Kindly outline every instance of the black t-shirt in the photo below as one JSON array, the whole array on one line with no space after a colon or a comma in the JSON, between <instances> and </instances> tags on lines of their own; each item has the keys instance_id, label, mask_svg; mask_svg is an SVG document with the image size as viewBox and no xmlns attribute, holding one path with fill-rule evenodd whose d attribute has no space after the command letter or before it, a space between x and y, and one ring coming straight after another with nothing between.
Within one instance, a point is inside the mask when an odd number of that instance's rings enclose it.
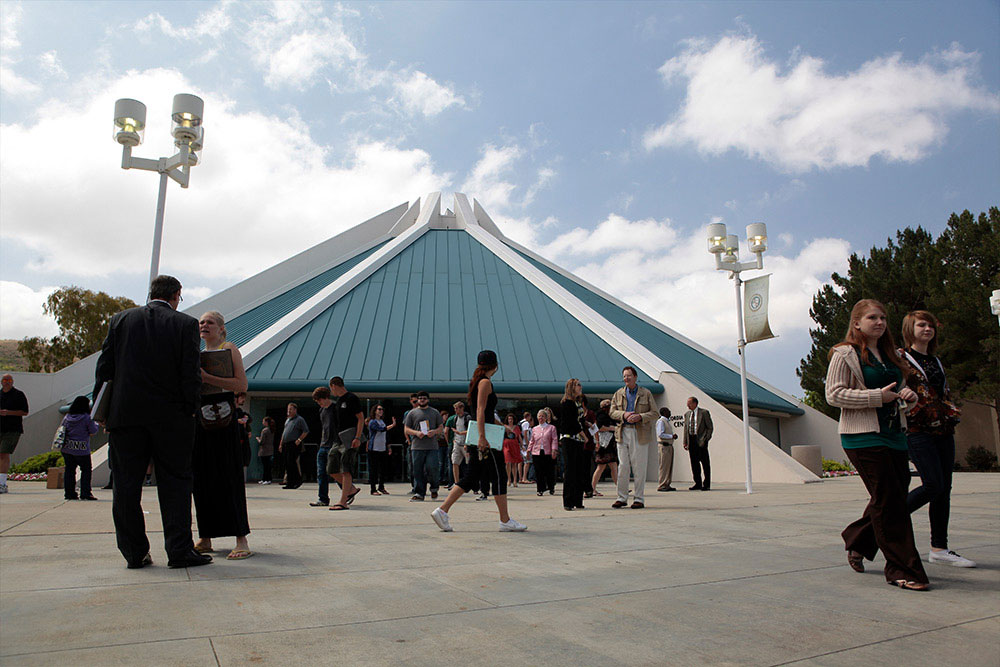
<instances>
[{"instance_id":1,"label":"black t-shirt","mask_svg":"<svg viewBox=\"0 0 1000 667\"><path fill-rule=\"evenodd\" d=\"M334 403L327 407L321 407L319 413L322 428L320 444L321 447L329 447L335 444L339 444L336 409Z\"/></svg>"},{"instance_id":2,"label":"black t-shirt","mask_svg":"<svg viewBox=\"0 0 1000 667\"><path fill-rule=\"evenodd\" d=\"M336 408L336 417L339 431L351 428L356 428L357 422L357 413L363 412L360 400L355 394L348 392L340 397L333 397Z\"/></svg>"},{"instance_id":3,"label":"black t-shirt","mask_svg":"<svg viewBox=\"0 0 1000 667\"><path fill-rule=\"evenodd\" d=\"M926 375L928 385L940 396L943 396L944 391L945 377L937 360L933 355L924 355L911 348L908 352L918 363Z\"/></svg>"},{"instance_id":4,"label":"black t-shirt","mask_svg":"<svg viewBox=\"0 0 1000 667\"><path fill-rule=\"evenodd\" d=\"M29 407L25 394L16 388L12 387L9 391L5 392L0 391L0 409L7 410L28 411ZM23 418L20 416L0 416L0 433L6 433L10 432L23 433Z\"/></svg>"}]
</instances>

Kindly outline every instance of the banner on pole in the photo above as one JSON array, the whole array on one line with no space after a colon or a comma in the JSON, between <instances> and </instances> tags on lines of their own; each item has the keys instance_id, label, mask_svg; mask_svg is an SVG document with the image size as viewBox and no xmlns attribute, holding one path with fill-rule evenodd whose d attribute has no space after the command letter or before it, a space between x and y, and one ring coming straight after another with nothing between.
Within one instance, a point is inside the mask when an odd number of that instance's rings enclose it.
<instances>
[{"instance_id":1,"label":"banner on pole","mask_svg":"<svg viewBox=\"0 0 1000 667\"><path fill-rule=\"evenodd\" d=\"M768 317L769 274L744 281L744 319L746 331L746 343L769 339L775 337L769 326Z\"/></svg>"}]
</instances>

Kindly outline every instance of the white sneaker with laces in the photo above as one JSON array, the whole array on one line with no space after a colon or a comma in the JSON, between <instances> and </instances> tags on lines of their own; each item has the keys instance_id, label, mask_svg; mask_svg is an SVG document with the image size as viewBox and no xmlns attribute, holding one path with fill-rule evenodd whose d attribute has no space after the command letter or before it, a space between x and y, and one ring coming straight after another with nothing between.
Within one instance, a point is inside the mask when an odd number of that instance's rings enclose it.
<instances>
[{"instance_id":1,"label":"white sneaker with laces","mask_svg":"<svg viewBox=\"0 0 1000 667\"><path fill-rule=\"evenodd\" d=\"M432 511L431 516L438 527L444 532L453 532L453 529L450 525L449 517L448 513L443 510L439 507Z\"/></svg>"},{"instance_id":2,"label":"white sneaker with laces","mask_svg":"<svg viewBox=\"0 0 1000 667\"><path fill-rule=\"evenodd\" d=\"M527 530L527 526L518 522L511 517L507 522L500 522L500 532L522 532Z\"/></svg>"},{"instance_id":3,"label":"white sneaker with laces","mask_svg":"<svg viewBox=\"0 0 1000 667\"><path fill-rule=\"evenodd\" d=\"M929 552L928 562L933 563L937 562L946 564L957 567L972 568L977 566L975 562L961 556L952 550L934 551Z\"/></svg>"}]
</instances>

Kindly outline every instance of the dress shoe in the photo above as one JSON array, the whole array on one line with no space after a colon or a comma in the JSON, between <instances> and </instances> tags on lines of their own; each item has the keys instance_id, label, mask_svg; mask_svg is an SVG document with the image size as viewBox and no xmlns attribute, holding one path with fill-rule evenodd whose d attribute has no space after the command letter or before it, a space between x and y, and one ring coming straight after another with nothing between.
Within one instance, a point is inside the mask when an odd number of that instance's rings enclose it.
<instances>
[{"instance_id":1,"label":"dress shoe","mask_svg":"<svg viewBox=\"0 0 1000 667\"><path fill-rule=\"evenodd\" d=\"M644 508L644 504L642 502L636 501L631 505L631 509L640 509Z\"/></svg>"},{"instance_id":2,"label":"dress shoe","mask_svg":"<svg viewBox=\"0 0 1000 667\"><path fill-rule=\"evenodd\" d=\"M136 562L131 562L127 564L127 569L140 569L148 565L152 565L153 561L150 554L148 552L140 561Z\"/></svg>"},{"instance_id":3,"label":"dress shoe","mask_svg":"<svg viewBox=\"0 0 1000 667\"><path fill-rule=\"evenodd\" d=\"M710 487L706 485L701 488L702 491L709 491L710 489Z\"/></svg>"},{"instance_id":4,"label":"dress shoe","mask_svg":"<svg viewBox=\"0 0 1000 667\"><path fill-rule=\"evenodd\" d=\"M668 492L677 490L673 487L671 486L667 486L665 487L661 487L657 488L658 493L659 492Z\"/></svg>"},{"instance_id":5,"label":"dress shoe","mask_svg":"<svg viewBox=\"0 0 1000 667\"><path fill-rule=\"evenodd\" d=\"M703 487L700 485L695 485L691 487L689 487L689 490L702 490Z\"/></svg>"},{"instance_id":6,"label":"dress shoe","mask_svg":"<svg viewBox=\"0 0 1000 667\"><path fill-rule=\"evenodd\" d=\"M618 500L616 500L612 505L611 507L616 509L625 507L626 503L622 501Z\"/></svg>"},{"instance_id":7,"label":"dress shoe","mask_svg":"<svg viewBox=\"0 0 1000 667\"><path fill-rule=\"evenodd\" d=\"M206 565L212 562L213 558L206 554L201 554L193 549L179 557L168 559L168 567L173 568L182 568L193 567L202 565Z\"/></svg>"}]
</instances>

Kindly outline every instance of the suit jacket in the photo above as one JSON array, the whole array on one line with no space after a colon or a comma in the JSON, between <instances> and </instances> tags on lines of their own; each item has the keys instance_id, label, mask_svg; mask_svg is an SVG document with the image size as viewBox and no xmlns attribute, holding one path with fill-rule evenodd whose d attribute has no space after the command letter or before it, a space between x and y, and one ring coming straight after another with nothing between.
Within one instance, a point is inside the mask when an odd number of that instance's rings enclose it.
<instances>
[{"instance_id":1,"label":"suit jacket","mask_svg":"<svg viewBox=\"0 0 1000 667\"><path fill-rule=\"evenodd\" d=\"M129 426L154 424L172 420L181 415L192 416L196 409L201 385L198 321L192 317L174 310L166 302L154 301L146 305L120 312L113 317L96 368L95 398L104 382L114 381L106 427L110 429Z\"/></svg>"},{"instance_id":2,"label":"suit jacket","mask_svg":"<svg viewBox=\"0 0 1000 667\"><path fill-rule=\"evenodd\" d=\"M641 421L633 425L636 430L638 444L651 444L654 440L652 426L659 416L655 401L650 391L644 387L639 386L633 411L642 417ZM609 413L611 419L617 422L615 433L617 443L623 442L622 434L623 428L628 428L623 421L624 415L627 410L626 386L616 391L612 398Z\"/></svg>"},{"instance_id":3,"label":"suit jacket","mask_svg":"<svg viewBox=\"0 0 1000 667\"><path fill-rule=\"evenodd\" d=\"M696 428L698 440L700 446L707 446L712 436L714 428L709 411L699 407L697 409L697 424ZM684 421L684 436L683 443L685 446L689 445L689 427L692 417L692 411L688 410L685 414Z\"/></svg>"}]
</instances>

